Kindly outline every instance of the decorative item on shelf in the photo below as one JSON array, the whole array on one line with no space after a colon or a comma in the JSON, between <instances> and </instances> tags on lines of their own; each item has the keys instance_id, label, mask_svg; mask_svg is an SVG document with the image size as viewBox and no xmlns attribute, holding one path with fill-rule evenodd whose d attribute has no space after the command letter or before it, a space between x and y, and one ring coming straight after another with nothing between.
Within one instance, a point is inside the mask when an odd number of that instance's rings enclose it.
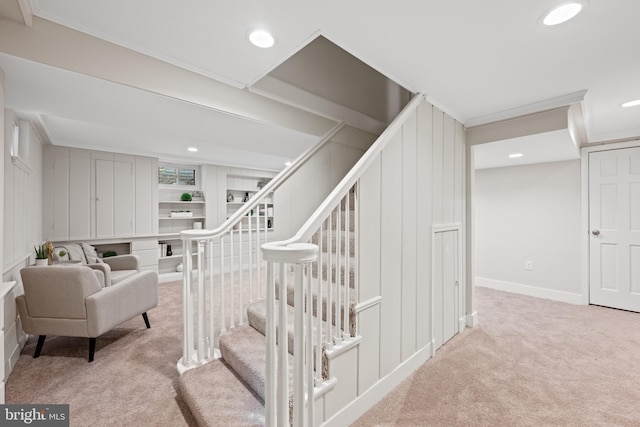
<instances>
[{"instance_id":1,"label":"decorative item on shelf","mask_svg":"<svg viewBox=\"0 0 640 427\"><path fill-rule=\"evenodd\" d=\"M38 266L44 266L48 265L49 261L48 258L48 254L49 254L47 245L46 243L44 244L38 245L34 245L34 247L36 258L35 265Z\"/></svg>"},{"instance_id":2,"label":"decorative item on shelf","mask_svg":"<svg viewBox=\"0 0 640 427\"><path fill-rule=\"evenodd\" d=\"M187 192L183 193L182 194L180 200L183 201L188 202L192 201L192 195L189 193L185 193Z\"/></svg>"},{"instance_id":3,"label":"decorative item on shelf","mask_svg":"<svg viewBox=\"0 0 640 427\"><path fill-rule=\"evenodd\" d=\"M191 193L192 199L192 200L196 201L202 201L204 200L204 196L203 192L199 190L196 190Z\"/></svg>"},{"instance_id":4,"label":"decorative item on shelf","mask_svg":"<svg viewBox=\"0 0 640 427\"><path fill-rule=\"evenodd\" d=\"M194 222L193 225L193 229L197 230L201 230L202 228L203 223L198 221L199 222Z\"/></svg>"},{"instance_id":5,"label":"decorative item on shelf","mask_svg":"<svg viewBox=\"0 0 640 427\"><path fill-rule=\"evenodd\" d=\"M263 178L259 180L257 184L258 189L261 189L268 184L271 180L271 178Z\"/></svg>"},{"instance_id":6,"label":"decorative item on shelf","mask_svg":"<svg viewBox=\"0 0 640 427\"><path fill-rule=\"evenodd\" d=\"M112 250L108 250L103 253L103 258L114 257L112 256L117 256L117 252L116 252Z\"/></svg>"},{"instance_id":7,"label":"decorative item on shelf","mask_svg":"<svg viewBox=\"0 0 640 427\"><path fill-rule=\"evenodd\" d=\"M173 218L189 218L193 217L193 212L191 211L171 211L170 213L170 217Z\"/></svg>"},{"instance_id":8,"label":"decorative item on shelf","mask_svg":"<svg viewBox=\"0 0 640 427\"><path fill-rule=\"evenodd\" d=\"M167 244L166 255L167 256L171 256L173 255L172 248L170 244Z\"/></svg>"},{"instance_id":9,"label":"decorative item on shelf","mask_svg":"<svg viewBox=\"0 0 640 427\"><path fill-rule=\"evenodd\" d=\"M243 202L248 202L250 197L248 192L246 192L244 198L243 197Z\"/></svg>"},{"instance_id":10,"label":"decorative item on shelf","mask_svg":"<svg viewBox=\"0 0 640 427\"><path fill-rule=\"evenodd\" d=\"M227 202L234 202L235 198L233 194L230 191L227 195Z\"/></svg>"},{"instance_id":11,"label":"decorative item on shelf","mask_svg":"<svg viewBox=\"0 0 640 427\"><path fill-rule=\"evenodd\" d=\"M47 253L48 265L52 265L53 263L54 247L52 242L51 241L47 241L45 245Z\"/></svg>"},{"instance_id":12,"label":"decorative item on shelf","mask_svg":"<svg viewBox=\"0 0 640 427\"><path fill-rule=\"evenodd\" d=\"M183 264L181 263L176 266L176 271L178 272L182 272L183 270Z\"/></svg>"},{"instance_id":13,"label":"decorative item on shelf","mask_svg":"<svg viewBox=\"0 0 640 427\"><path fill-rule=\"evenodd\" d=\"M269 219L267 221L267 228L270 229L272 228L272 221L273 220Z\"/></svg>"}]
</instances>

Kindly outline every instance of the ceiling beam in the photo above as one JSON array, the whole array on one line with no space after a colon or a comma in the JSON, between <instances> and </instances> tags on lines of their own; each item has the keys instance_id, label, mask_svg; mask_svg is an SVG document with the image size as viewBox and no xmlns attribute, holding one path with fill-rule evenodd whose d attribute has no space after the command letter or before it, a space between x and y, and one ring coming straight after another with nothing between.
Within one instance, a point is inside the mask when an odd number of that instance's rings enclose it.
<instances>
[{"instance_id":1,"label":"ceiling beam","mask_svg":"<svg viewBox=\"0 0 640 427\"><path fill-rule=\"evenodd\" d=\"M28 0L18 0L18 4L25 24L26 25L30 27L33 25L33 12L30 1Z\"/></svg>"},{"instance_id":2,"label":"ceiling beam","mask_svg":"<svg viewBox=\"0 0 640 427\"><path fill-rule=\"evenodd\" d=\"M209 108L232 115L319 136L323 135L335 125L336 121L294 107L243 89L235 88L220 82L80 32L34 16L31 28L11 21L2 20L0 27L0 52L44 64L140 89Z\"/></svg>"},{"instance_id":3,"label":"ceiling beam","mask_svg":"<svg viewBox=\"0 0 640 427\"><path fill-rule=\"evenodd\" d=\"M554 131L568 128L569 124L569 106L558 108L509 119L468 128L466 130L466 141L467 145L474 145L498 141L531 135Z\"/></svg>"}]
</instances>

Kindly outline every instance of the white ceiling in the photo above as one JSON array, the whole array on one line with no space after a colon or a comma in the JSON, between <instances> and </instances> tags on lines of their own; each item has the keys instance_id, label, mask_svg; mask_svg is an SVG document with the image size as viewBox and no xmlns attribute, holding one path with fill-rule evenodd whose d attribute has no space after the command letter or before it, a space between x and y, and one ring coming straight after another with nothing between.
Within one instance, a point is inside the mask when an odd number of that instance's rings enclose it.
<instances>
[{"instance_id":1,"label":"white ceiling","mask_svg":"<svg viewBox=\"0 0 640 427\"><path fill-rule=\"evenodd\" d=\"M636 30L640 7L639 0L584 0L584 11L568 23L550 28L540 24L541 16L562 0L420 0L395 2L375 0L327 0L320 2L245 0L238 1L186 0L59 0L53 1L31 0L34 14L241 88L251 85L320 34L413 92L425 92L432 101L466 125L484 123L499 113L587 89L583 106L589 143L640 136L640 108L620 109L621 102L640 98L640 54L640 33ZM25 64L4 55L0 57L0 66L22 72L21 66L41 82L51 82L49 72L67 86L66 95L51 93L50 99L34 95L30 97L9 86L8 99L26 109L42 109L52 137L68 144L110 145L113 138L142 152L152 145L169 146L190 140L220 143L231 159L256 150L259 156L271 156L274 164L311 144L318 138L256 123L249 126L233 122L239 119L191 105L178 106L147 93L134 95L133 90L79 76L58 75L49 67ZM274 49L253 48L247 41L247 33L255 27L270 30L277 40ZM132 110L115 108L118 97L131 98ZM87 105L79 101L85 94L70 89L75 84L85 84ZM179 114L181 127L164 123L173 114ZM6 71L8 83L21 79ZM133 128L136 141L123 139ZM31 83L25 76L23 90L29 92ZM103 97L98 104L92 95L98 93ZM64 102L69 93L73 93L73 102ZM148 111L142 118L138 111Z\"/></svg>"}]
</instances>

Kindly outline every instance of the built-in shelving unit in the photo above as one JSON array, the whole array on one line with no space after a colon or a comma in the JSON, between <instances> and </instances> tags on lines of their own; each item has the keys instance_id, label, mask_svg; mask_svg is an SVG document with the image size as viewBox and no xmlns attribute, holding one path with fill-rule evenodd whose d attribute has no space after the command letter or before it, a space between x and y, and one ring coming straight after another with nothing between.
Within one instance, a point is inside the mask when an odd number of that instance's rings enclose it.
<instances>
[{"instance_id":1,"label":"built-in shelving unit","mask_svg":"<svg viewBox=\"0 0 640 427\"><path fill-rule=\"evenodd\" d=\"M181 201L181 195L186 192L190 193L194 190L174 189L160 189L158 200L158 273L166 279L177 280L181 277L181 273L176 270L178 265L182 263L183 248L180 236L181 231L189 229L205 228L205 202L203 198L195 198L190 201Z\"/></svg>"},{"instance_id":2,"label":"built-in shelving unit","mask_svg":"<svg viewBox=\"0 0 640 427\"><path fill-rule=\"evenodd\" d=\"M227 217L229 217L248 201L252 199L261 188L270 178L229 175L227 178L226 201L227 205ZM243 218L243 230L248 230L249 221L251 221L252 228L256 228L256 221L259 228L264 229L272 230L274 226L274 213L273 194L270 194L257 208L249 212L247 216Z\"/></svg>"}]
</instances>

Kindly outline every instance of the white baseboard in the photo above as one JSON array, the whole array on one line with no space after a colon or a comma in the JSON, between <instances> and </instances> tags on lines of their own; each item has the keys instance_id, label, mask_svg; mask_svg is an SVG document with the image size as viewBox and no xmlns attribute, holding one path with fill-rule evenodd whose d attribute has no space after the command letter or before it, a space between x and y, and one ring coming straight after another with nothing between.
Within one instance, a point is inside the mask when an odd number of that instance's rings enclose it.
<instances>
[{"instance_id":1,"label":"white baseboard","mask_svg":"<svg viewBox=\"0 0 640 427\"><path fill-rule=\"evenodd\" d=\"M474 328L478 325L477 315L477 311L472 312L474 313L468 314L466 316L466 323L467 327Z\"/></svg>"},{"instance_id":2,"label":"white baseboard","mask_svg":"<svg viewBox=\"0 0 640 427\"><path fill-rule=\"evenodd\" d=\"M349 404L324 423L321 425L329 427L340 427L352 424L361 416L370 409L410 375L431 358L432 350L432 345L428 344L413 355L400 365L393 371L373 385Z\"/></svg>"},{"instance_id":3,"label":"white baseboard","mask_svg":"<svg viewBox=\"0 0 640 427\"><path fill-rule=\"evenodd\" d=\"M579 305L584 305L583 296L579 294L538 287L516 283L478 277L475 277L475 285L477 286L529 296L547 299Z\"/></svg>"}]
</instances>

